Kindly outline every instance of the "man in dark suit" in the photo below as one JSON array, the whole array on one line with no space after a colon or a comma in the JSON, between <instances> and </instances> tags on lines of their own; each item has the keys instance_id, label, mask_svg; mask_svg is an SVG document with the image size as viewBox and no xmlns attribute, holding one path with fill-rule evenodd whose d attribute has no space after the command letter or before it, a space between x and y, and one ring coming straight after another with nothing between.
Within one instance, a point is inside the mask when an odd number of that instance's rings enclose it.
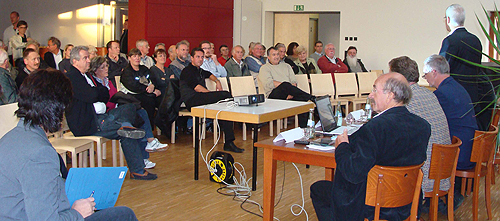
<instances>
[{"instance_id":1,"label":"man in dark suit","mask_svg":"<svg viewBox=\"0 0 500 221\"><path fill-rule=\"evenodd\" d=\"M460 5L454 4L449 6L446 10L445 18L446 28L450 33L448 35L443 41L439 54L444 57L445 57L449 64L451 76L465 88L474 104L480 101L489 102L482 99L483 95L483 91L487 91L492 88L485 89L487 85L481 84L482 80L479 75L480 69L473 65L469 64L454 57L456 56L478 64L481 64L481 54L475 50L482 51L482 46L480 40L473 34L467 31L464 26L465 16L465 9ZM485 111L481 116L477 116L478 120L478 126L480 130L487 130L492 111ZM476 113L480 113L484 106L482 105L475 105L474 109ZM482 122L479 118L484 119Z\"/></svg>"},{"instance_id":2,"label":"man in dark suit","mask_svg":"<svg viewBox=\"0 0 500 221\"><path fill-rule=\"evenodd\" d=\"M123 29L124 29L122 34L120 38L120 53L127 54L128 54L128 19L126 19L123 25Z\"/></svg>"},{"instance_id":3,"label":"man in dark suit","mask_svg":"<svg viewBox=\"0 0 500 221\"><path fill-rule=\"evenodd\" d=\"M48 65L48 66L56 69L59 70L58 64L63 60L64 51L60 49L61 45L61 41L55 37L50 37L48 41L48 50L49 51L44 54L44 60Z\"/></svg>"}]
</instances>

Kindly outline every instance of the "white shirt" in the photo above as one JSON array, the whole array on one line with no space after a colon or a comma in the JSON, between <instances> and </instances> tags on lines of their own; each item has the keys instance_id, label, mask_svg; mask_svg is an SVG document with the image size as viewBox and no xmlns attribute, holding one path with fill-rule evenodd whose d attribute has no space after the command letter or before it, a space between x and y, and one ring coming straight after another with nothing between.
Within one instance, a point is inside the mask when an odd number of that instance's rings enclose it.
<instances>
[{"instance_id":1,"label":"white shirt","mask_svg":"<svg viewBox=\"0 0 500 221\"><path fill-rule=\"evenodd\" d=\"M62 54L60 49L58 49L58 54L56 54L52 53L54 57L54 60L56 65L56 69L59 70L59 66L58 66L61 61L63 60L62 58Z\"/></svg>"},{"instance_id":2,"label":"white shirt","mask_svg":"<svg viewBox=\"0 0 500 221\"><path fill-rule=\"evenodd\" d=\"M11 25L5 29L3 33L3 40L5 45L8 45L9 43L9 39L16 35L17 35L18 31L15 29L14 29L13 25ZM29 37L30 37L30 35L29 28L26 32L26 36ZM12 55L12 50L8 50L8 54L11 55Z\"/></svg>"},{"instance_id":3,"label":"white shirt","mask_svg":"<svg viewBox=\"0 0 500 221\"><path fill-rule=\"evenodd\" d=\"M327 55L326 57L334 64L336 64L336 57L335 56L332 58L330 59Z\"/></svg>"},{"instance_id":4,"label":"white shirt","mask_svg":"<svg viewBox=\"0 0 500 221\"><path fill-rule=\"evenodd\" d=\"M233 56L232 60L233 59L235 63L239 65L240 69L242 68L243 64L243 60L240 60L240 62L237 62L234 58Z\"/></svg>"}]
</instances>

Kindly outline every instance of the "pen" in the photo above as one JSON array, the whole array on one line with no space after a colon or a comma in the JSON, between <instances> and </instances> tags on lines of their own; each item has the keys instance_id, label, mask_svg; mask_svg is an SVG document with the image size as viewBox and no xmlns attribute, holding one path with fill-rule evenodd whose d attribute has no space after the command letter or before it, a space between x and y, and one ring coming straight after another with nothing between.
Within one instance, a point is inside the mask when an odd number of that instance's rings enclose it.
<instances>
[{"instance_id":1,"label":"pen","mask_svg":"<svg viewBox=\"0 0 500 221\"><path fill-rule=\"evenodd\" d=\"M90 197L93 197L95 191L91 191L93 192L90 194Z\"/></svg>"}]
</instances>

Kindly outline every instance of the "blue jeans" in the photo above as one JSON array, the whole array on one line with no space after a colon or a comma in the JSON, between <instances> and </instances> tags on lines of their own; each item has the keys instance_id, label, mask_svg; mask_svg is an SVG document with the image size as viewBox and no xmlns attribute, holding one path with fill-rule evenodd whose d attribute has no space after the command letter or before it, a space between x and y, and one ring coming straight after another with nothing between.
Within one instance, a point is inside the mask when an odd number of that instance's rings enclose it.
<instances>
[{"instance_id":1,"label":"blue jeans","mask_svg":"<svg viewBox=\"0 0 500 221\"><path fill-rule=\"evenodd\" d=\"M130 208L122 206L117 206L119 207L113 207L98 211L91 215L85 218L85 221L137 221L137 219L134 213Z\"/></svg>"},{"instance_id":2,"label":"blue jeans","mask_svg":"<svg viewBox=\"0 0 500 221\"><path fill-rule=\"evenodd\" d=\"M146 150L145 152L145 148L147 144L147 138L154 138L154 136L152 132L151 124L149 124L150 121L147 113L146 110L141 108L142 109L140 109L136 111L138 115L142 118L145 123L140 127L141 129L145 130L146 135L145 136L142 140L141 138L141 145L143 145L141 149L143 159L149 159L149 154Z\"/></svg>"}]
</instances>

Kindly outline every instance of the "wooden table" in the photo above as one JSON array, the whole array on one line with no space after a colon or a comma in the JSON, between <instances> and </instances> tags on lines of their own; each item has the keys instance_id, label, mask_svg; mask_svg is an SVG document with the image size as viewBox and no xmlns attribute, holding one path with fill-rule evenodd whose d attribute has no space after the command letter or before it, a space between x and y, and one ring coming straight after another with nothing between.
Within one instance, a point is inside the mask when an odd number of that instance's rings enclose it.
<instances>
[{"instance_id":1,"label":"wooden table","mask_svg":"<svg viewBox=\"0 0 500 221\"><path fill-rule=\"evenodd\" d=\"M334 169L336 166L334 151L335 150L325 151L310 149L303 145L294 144L293 142L289 143L285 143L284 141L274 142L272 138L255 143L254 146L257 147L264 148L264 173L263 206L263 221L273 221L274 211L276 176L277 160L317 166L325 167L325 179L332 181L334 174Z\"/></svg>"},{"instance_id":2,"label":"wooden table","mask_svg":"<svg viewBox=\"0 0 500 221\"><path fill-rule=\"evenodd\" d=\"M254 144L258 141L258 124L267 122L307 112L312 108L314 108L314 104L310 102L304 102L287 100L267 99L265 102L257 105L245 106L240 106L232 108L228 108L225 103L204 105L191 108L191 115L195 117L194 124L194 131L200 131L199 129L198 118L206 116L206 118L215 119L217 114L217 120L223 120L236 122L249 123L254 124L254 133L253 140ZM200 149L199 142L199 136L195 136L194 161L194 179L198 181L199 167L199 153ZM252 190L256 190L257 170L257 148L253 146L252 183Z\"/></svg>"}]
</instances>

